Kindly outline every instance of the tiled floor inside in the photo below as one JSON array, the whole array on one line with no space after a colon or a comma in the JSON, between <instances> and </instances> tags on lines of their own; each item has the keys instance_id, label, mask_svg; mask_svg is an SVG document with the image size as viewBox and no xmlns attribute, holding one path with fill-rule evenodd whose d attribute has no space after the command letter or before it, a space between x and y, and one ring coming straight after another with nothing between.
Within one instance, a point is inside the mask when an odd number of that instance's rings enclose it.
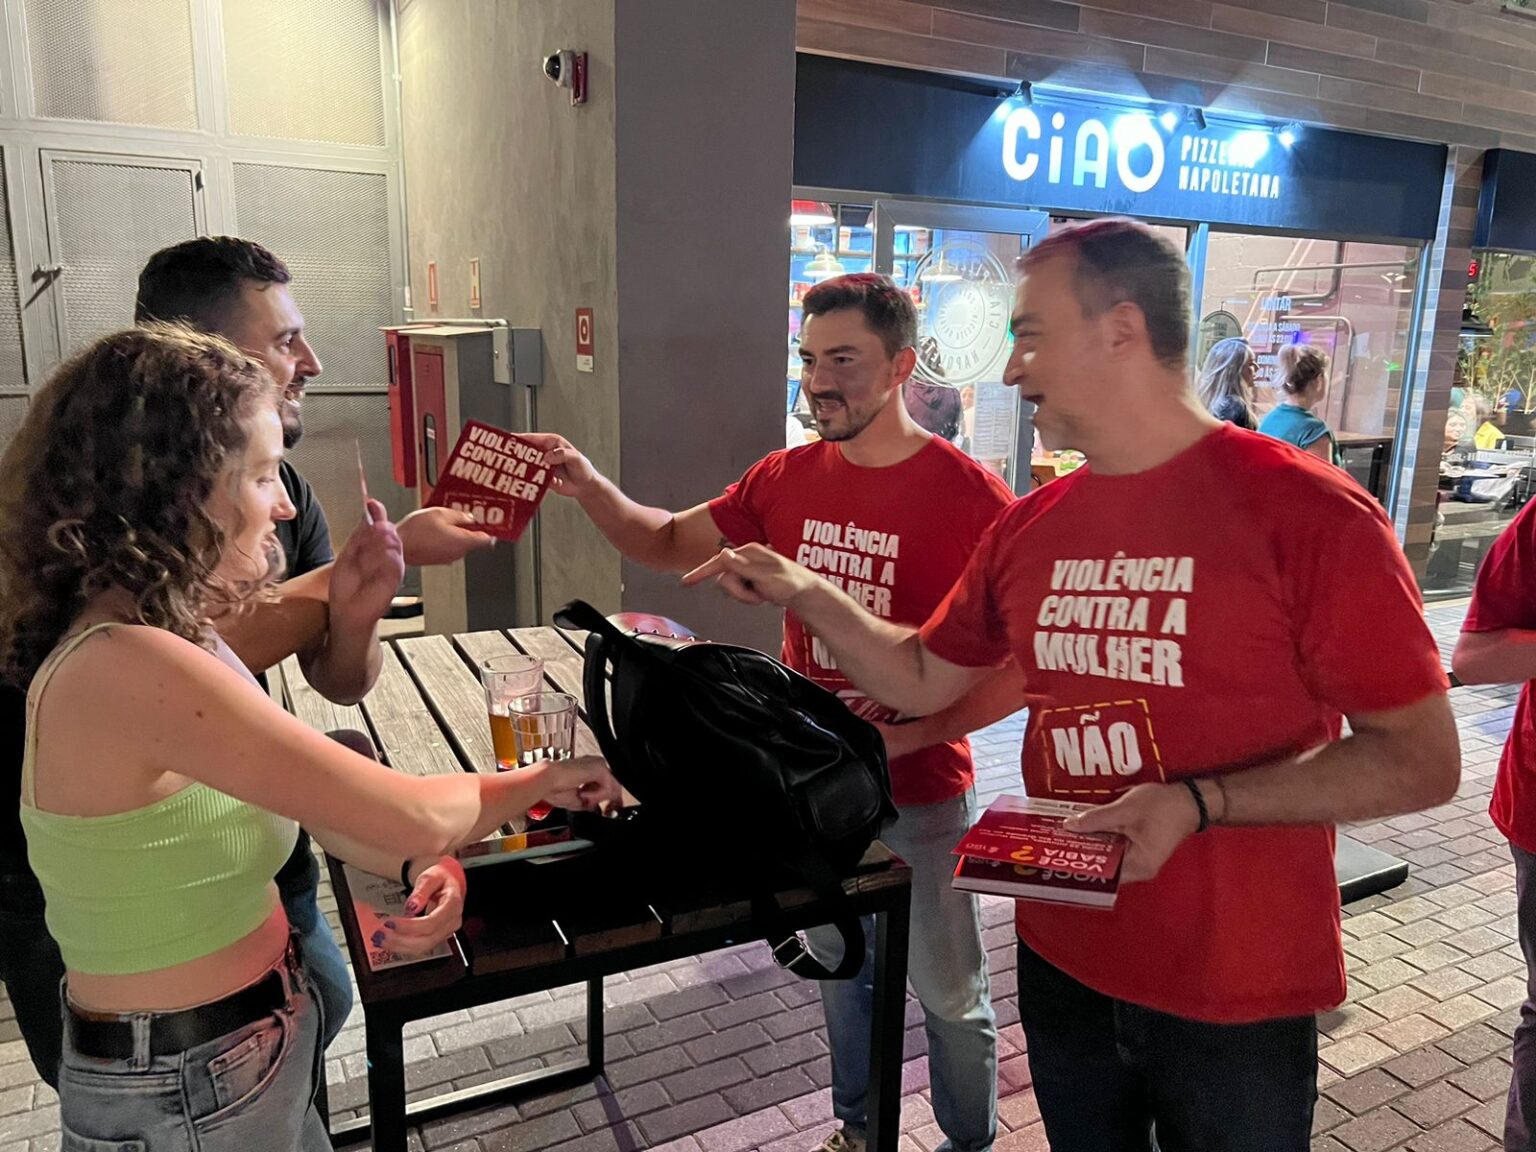
<instances>
[{"instance_id":1,"label":"tiled floor inside","mask_svg":"<svg viewBox=\"0 0 1536 1152\"><path fill-rule=\"evenodd\" d=\"M1525 981L1516 936L1512 869L1505 845L1487 819L1487 798L1515 700L1515 689L1460 688L1452 692L1463 740L1464 773L1457 799L1440 809L1353 829L1351 835L1411 862L1410 878L1398 889L1345 908L1351 991L1347 1004L1319 1020L1322 1063L1314 1152L1477 1152L1497 1146L1509 1073L1508 1052ZM625 1152L653 1147L685 1152L810 1152L831 1129L827 1055L816 988L778 971L760 944L642 971L607 982L608 1074L595 1084L517 1105L471 1112L412 1130L412 1148L461 1152ZM561 1061L583 1040L583 997L579 986L418 1024L407 1033L408 1088L424 1095L503 1076L508 1070ZM984 914L1001 1043L999 1152L1046 1149L1017 1020L1009 904L987 897ZM59 1146L56 1099L36 1081L6 1001L0 1005L0 1152L54 1152ZM927 1098L924 1037L916 1004L908 1002L902 1147L930 1152L940 1139ZM1016 719L989 729L976 739L982 801L1017 787L1021 722ZM338 1113L366 1106L361 1015L356 1013L328 1056L331 1100ZM1430 617L1448 658L1465 606L1432 607Z\"/></svg>"}]
</instances>

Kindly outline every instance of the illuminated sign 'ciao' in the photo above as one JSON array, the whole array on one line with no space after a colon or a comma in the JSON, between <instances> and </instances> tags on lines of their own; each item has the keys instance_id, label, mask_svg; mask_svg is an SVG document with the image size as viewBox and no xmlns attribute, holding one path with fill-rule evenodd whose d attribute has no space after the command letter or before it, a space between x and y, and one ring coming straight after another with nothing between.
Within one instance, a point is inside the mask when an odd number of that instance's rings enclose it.
<instances>
[{"instance_id":1,"label":"illuminated sign 'ciao'","mask_svg":"<svg viewBox=\"0 0 1536 1152\"><path fill-rule=\"evenodd\" d=\"M820 56L797 57L793 180L801 188L870 190L898 198L1013 206L1079 216L1113 214L1330 237L1364 236L1433 241L1440 226L1447 146L1268 121L1194 111L1178 103L1139 102L1054 91L1046 78L1025 92L1000 99L999 87Z\"/></svg>"},{"instance_id":2,"label":"illuminated sign 'ciao'","mask_svg":"<svg viewBox=\"0 0 1536 1152\"><path fill-rule=\"evenodd\" d=\"M1009 112L1002 126L1002 164L1009 178L1022 184L1041 176L1043 142L1045 181L1049 184L1106 189L1112 173L1119 187L1132 194L1150 193L1165 183L1177 190L1272 201L1282 196L1281 174L1261 170L1270 152L1269 133L1247 128L1223 135L1218 128L1196 133L1178 124L1165 132L1149 113L1121 113L1109 124L1096 116L1083 116L1071 128L1065 111L1051 112L1048 130L1034 108L1022 105ZM1169 168L1169 155L1176 157L1174 170Z\"/></svg>"}]
</instances>

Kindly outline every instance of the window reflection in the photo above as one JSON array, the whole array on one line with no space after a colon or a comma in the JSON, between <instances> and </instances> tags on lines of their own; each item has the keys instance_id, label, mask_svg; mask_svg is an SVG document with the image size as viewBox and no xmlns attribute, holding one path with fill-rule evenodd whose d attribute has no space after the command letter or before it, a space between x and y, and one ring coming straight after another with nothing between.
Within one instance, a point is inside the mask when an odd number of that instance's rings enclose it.
<instances>
[{"instance_id":1,"label":"window reflection","mask_svg":"<svg viewBox=\"0 0 1536 1152\"><path fill-rule=\"evenodd\" d=\"M1536 387L1536 258L1514 252L1478 252L1467 296L1453 384L1447 408L1433 538L1425 582L1426 597L1464 596L1470 589L1493 541L1530 497L1536 474Z\"/></svg>"},{"instance_id":2,"label":"window reflection","mask_svg":"<svg viewBox=\"0 0 1536 1152\"><path fill-rule=\"evenodd\" d=\"M1195 366L1197 371L1219 339L1241 337L1251 344L1257 361L1253 393L1253 415L1258 421L1281 400L1276 380L1279 350L1287 344L1307 344L1320 348L1329 362L1329 390L1315 412L1336 435L1343 466L1379 499L1384 500L1392 460L1418 270L1419 249L1410 246L1243 234L1212 230L1209 237Z\"/></svg>"}]
</instances>

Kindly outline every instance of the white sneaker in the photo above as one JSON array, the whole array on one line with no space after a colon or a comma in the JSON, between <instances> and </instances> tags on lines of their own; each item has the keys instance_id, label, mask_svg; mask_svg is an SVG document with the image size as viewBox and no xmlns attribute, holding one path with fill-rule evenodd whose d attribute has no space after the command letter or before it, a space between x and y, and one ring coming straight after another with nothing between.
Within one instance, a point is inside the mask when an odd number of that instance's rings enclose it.
<instances>
[{"instance_id":1,"label":"white sneaker","mask_svg":"<svg viewBox=\"0 0 1536 1152\"><path fill-rule=\"evenodd\" d=\"M848 1128L844 1127L831 1133L814 1152L866 1152L866 1138L862 1135L858 1135Z\"/></svg>"}]
</instances>

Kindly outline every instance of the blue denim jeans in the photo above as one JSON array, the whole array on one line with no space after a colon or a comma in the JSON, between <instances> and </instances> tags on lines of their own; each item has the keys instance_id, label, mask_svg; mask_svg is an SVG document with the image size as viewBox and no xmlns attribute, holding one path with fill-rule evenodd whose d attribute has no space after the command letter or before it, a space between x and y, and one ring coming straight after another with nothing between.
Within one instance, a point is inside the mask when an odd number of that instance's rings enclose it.
<instances>
[{"instance_id":1,"label":"blue denim jeans","mask_svg":"<svg viewBox=\"0 0 1536 1152\"><path fill-rule=\"evenodd\" d=\"M282 965L288 995L282 1008L214 1040L173 1055L150 1056L146 1028L141 1051L126 1059L103 1059L78 1053L66 1034L60 1082L62 1152L330 1152L332 1145L314 1105L314 1093L323 1073L320 1012L301 967Z\"/></svg>"},{"instance_id":2,"label":"blue denim jeans","mask_svg":"<svg viewBox=\"0 0 1536 1152\"><path fill-rule=\"evenodd\" d=\"M331 1044L344 1026L354 1002L347 963L336 942L330 926L318 906L319 869L314 860L308 836L301 832L296 850L307 854L308 870L298 868L292 858L277 875L280 897L292 931L296 935L304 966L324 1009L324 1030L321 1040L322 1050Z\"/></svg>"},{"instance_id":3,"label":"blue denim jeans","mask_svg":"<svg viewBox=\"0 0 1536 1152\"><path fill-rule=\"evenodd\" d=\"M1308 1152L1317 1090L1317 1029L1313 1016L1283 1018L1245 1024L1219 1024L1190 1020L1111 998L1083 985L1039 956L1022 941L1018 941L1018 1000L1036 1098L1052 1152Z\"/></svg>"},{"instance_id":4,"label":"blue denim jeans","mask_svg":"<svg viewBox=\"0 0 1536 1152\"><path fill-rule=\"evenodd\" d=\"M1505 1152L1536 1152L1536 857L1511 843L1510 847L1516 866L1517 920L1519 938L1527 969L1527 995L1521 1006L1519 1023L1513 1035L1513 1071L1507 1101L1504 1143Z\"/></svg>"},{"instance_id":5,"label":"blue denim jeans","mask_svg":"<svg viewBox=\"0 0 1536 1152\"><path fill-rule=\"evenodd\" d=\"M934 1152L988 1152L996 1136L997 1088L996 1028L976 896L952 890L953 849L976 818L975 794L971 792L936 804L901 807L898 820L882 831L881 840L912 867L909 980L924 1012L928 1044L928 1065L934 1115L946 1139ZM821 992L831 1053L834 1116L859 1134L866 1128L870 1038L872 1025L874 928L872 917L865 920L866 962L852 980L823 982ZM840 936L833 928L817 928L805 934L811 953L828 966L841 955Z\"/></svg>"}]
</instances>

